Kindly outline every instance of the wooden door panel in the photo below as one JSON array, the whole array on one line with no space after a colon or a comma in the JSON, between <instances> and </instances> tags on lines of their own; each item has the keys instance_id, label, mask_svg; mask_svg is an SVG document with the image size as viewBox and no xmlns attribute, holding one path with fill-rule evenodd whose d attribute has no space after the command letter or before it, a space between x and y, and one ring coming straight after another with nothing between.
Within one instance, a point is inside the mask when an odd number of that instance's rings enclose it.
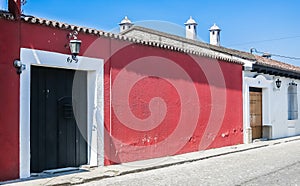
<instances>
[{"instance_id":1,"label":"wooden door panel","mask_svg":"<svg viewBox=\"0 0 300 186\"><path fill-rule=\"evenodd\" d=\"M86 91L87 83L87 76L86 72L79 72L81 80L80 83L80 89L78 89L74 96L72 95L73 91L73 82L75 71L72 70L38 67L33 66L31 76L31 130L30 144L31 152L31 172L40 172L44 170L73 166L74 167L87 163L87 144L86 140L87 116L87 95ZM80 118L80 126L74 116L73 112L74 107L78 108L75 112L78 113L78 118ZM76 106L73 107L73 102L77 102ZM76 94L82 95L80 97L76 97Z\"/></svg>"},{"instance_id":2,"label":"wooden door panel","mask_svg":"<svg viewBox=\"0 0 300 186\"><path fill-rule=\"evenodd\" d=\"M262 93L261 91L257 91L257 88L255 92L250 91L250 124L252 131L252 139L257 139L262 137Z\"/></svg>"},{"instance_id":3,"label":"wooden door panel","mask_svg":"<svg viewBox=\"0 0 300 186\"><path fill-rule=\"evenodd\" d=\"M252 139L258 139L262 137L262 126L254 126L250 127L252 128Z\"/></svg>"},{"instance_id":4,"label":"wooden door panel","mask_svg":"<svg viewBox=\"0 0 300 186\"><path fill-rule=\"evenodd\" d=\"M76 125L74 118L72 104L72 98L70 97L62 97L62 98L58 100L57 108L58 118L58 165L61 167L75 166L75 156L72 156L72 154L75 154L76 145L75 144L75 140L68 140L71 139L75 139Z\"/></svg>"}]
</instances>

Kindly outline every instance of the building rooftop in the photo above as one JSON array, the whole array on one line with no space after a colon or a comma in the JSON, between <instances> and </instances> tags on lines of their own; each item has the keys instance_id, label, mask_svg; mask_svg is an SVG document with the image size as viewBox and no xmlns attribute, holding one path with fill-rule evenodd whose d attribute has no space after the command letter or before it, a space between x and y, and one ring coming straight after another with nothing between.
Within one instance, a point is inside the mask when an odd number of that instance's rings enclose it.
<instances>
[{"instance_id":1,"label":"building rooftop","mask_svg":"<svg viewBox=\"0 0 300 186\"><path fill-rule=\"evenodd\" d=\"M158 42L150 41L143 40L132 37L128 37L124 35L117 34L91 28L88 28L69 24L51 20L44 19L32 16L22 15L20 20L26 23L42 25L59 29L65 29L73 31L77 30L76 31L101 37L106 37L130 42L148 46L161 48L174 51L207 57L217 59L223 60L228 62L242 64L244 64L232 58L221 57L217 55L210 55L196 51L186 49L167 44L163 44ZM243 59L252 61L259 65L276 69L290 71L300 75L300 67L278 61L251 54L251 53L228 48L220 46L211 45L200 41L193 40L178 36L154 30L147 28L137 26L133 26L127 30L122 33L123 34L129 32L133 30L140 30L146 32L153 33L185 42L218 52L226 54L230 56L234 56ZM0 11L0 19L15 20L12 14L6 11Z\"/></svg>"},{"instance_id":2,"label":"building rooftop","mask_svg":"<svg viewBox=\"0 0 300 186\"><path fill-rule=\"evenodd\" d=\"M153 34L166 37L179 41L186 43L189 43L195 45L214 51L219 52L233 56L240 57L240 58L249 60L254 61L256 58L250 53L233 49L230 49L225 47L212 45L198 40L194 40L179 36L163 32L160 31L134 25L130 28L126 30L121 33L123 35L130 32L134 30L136 30Z\"/></svg>"}]
</instances>

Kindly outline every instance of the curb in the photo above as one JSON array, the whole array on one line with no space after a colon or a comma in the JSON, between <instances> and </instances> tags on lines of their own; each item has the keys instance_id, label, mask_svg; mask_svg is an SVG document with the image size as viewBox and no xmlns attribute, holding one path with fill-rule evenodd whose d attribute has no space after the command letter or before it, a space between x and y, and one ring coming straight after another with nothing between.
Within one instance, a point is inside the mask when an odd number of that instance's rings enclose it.
<instances>
[{"instance_id":1,"label":"curb","mask_svg":"<svg viewBox=\"0 0 300 186\"><path fill-rule=\"evenodd\" d=\"M64 184L70 185L74 185L86 183L93 181L98 181L106 178L110 178L129 174L135 173L152 170L168 167L181 164L194 162L212 158L240 152L244 152L247 151L261 148L270 146L277 145L300 140L300 137L293 139L279 139L281 141L274 140L276 141L263 141L262 143L266 142L270 142L267 144L263 144L248 148L241 149L229 151L228 152L220 153L203 157L192 159L178 161L173 163L169 163L161 165L159 165L143 168L139 168L132 170L128 171L124 171L117 174L108 176L109 175L100 176L95 178L87 179L83 179L82 182L76 182L78 183L70 182L65 182ZM50 186L54 186L57 184L54 184ZM229 147L233 147L235 146L231 146Z\"/></svg>"},{"instance_id":2,"label":"curb","mask_svg":"<svg viewBox=\"0 0 300 186\"><path fill-rule=\"evenodd\" d=\"M159 158L158 159L164 160L163 163L158 164L154 165L147 165L144 167L132 167L128 166L126 170L122 170L122 166L126 165L130 165L130 163L108 166L103 170L97 173L97 171L101 170L97 168L85 174L76 173L63 176L64 175L59 175L52 177L37 177L37 179L29 180L19 180L4 182L0 183L1 184L17 184L24 185L22 184L35 185L60 186L63 185L75 185L82 184L94 181L98 181L104 179L135 173L152 170L183 164L188 163L194 162L217 157L252 150L270 146L282 144L291 142L296 141L300 141L300 136L295 136L288 138L278 139L267 141L262 141L249 144L245 144L230 146L207 150L201 151L178 155Z\"/></svg>"}]
</instances>

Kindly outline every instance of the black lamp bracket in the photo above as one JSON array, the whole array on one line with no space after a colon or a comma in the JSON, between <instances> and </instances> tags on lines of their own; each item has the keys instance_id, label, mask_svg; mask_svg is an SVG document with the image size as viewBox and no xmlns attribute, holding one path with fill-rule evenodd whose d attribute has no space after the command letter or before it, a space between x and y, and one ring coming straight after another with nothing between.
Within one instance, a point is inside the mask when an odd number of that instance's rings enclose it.
<instances>
[{"instance_id":1,"label":"black lamp bracket","mask_svg":"<svg viewBox=\"0 0 300 186\"><path fill-rule=\"evenodd\" d=\"M77 40L78 31L72 31L74 32L70 32L67 36L67 37L70 41L72 39Z\"/></svg>"}]
</instances>

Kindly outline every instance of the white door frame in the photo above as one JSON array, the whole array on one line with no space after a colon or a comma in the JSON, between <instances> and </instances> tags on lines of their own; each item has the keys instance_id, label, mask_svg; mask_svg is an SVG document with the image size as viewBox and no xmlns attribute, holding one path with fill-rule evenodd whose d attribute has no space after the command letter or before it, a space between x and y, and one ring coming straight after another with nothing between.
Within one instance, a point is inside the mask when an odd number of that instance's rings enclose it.
<instances>
[{"instance_id":1,"label":"white door frame","mask_svg":"<svg viewBox=\"0 0 300 186\"><path fill-rule=\"evenodd\" d=\"M252 140L252 136L249 135L249 131L251 127L250 124L250 98L249 87L262 88L262 125L266 124L271 125L270 106L269 108L270 102L270 96L272 92L270 92L274 89L272 88L273 84L273 80L268 80L265 76L261 75L261 74L254 77L245 77L245 72L243 72L243 118L244 122L243 126L244 136L244 143L250 143Z\"/></svg>"},{"instance_id":2,"label":"white door frame","mask_svg":"<svg viewBox=\"0 0 300 186\"><path fill-rule=\"evenodd\" d=\"M103 136L104 121L103 123L104 109L104 60L100 59L78 56L79 61L76 64L75 62L69 63L66 60L70 55L53 52L31 49L25 48L21 48L21 54L20 59L21 63L26 65L25 70L20 75L20 108L19 119L20 125L19 129L20 135L20 152L20 163L19 170L20 178L30 177L30 94L30 90L31 66L33 65L38 66L69 69L87 71L87 114L87 129L88 133L87 138L88 154L88 165L95 166L101 166L104 162L104 146L102 138ZM96 112L102 116L98 117L96 121ZM99 144L99 148L97 148Z\"/></svg>"}]
</instances>

